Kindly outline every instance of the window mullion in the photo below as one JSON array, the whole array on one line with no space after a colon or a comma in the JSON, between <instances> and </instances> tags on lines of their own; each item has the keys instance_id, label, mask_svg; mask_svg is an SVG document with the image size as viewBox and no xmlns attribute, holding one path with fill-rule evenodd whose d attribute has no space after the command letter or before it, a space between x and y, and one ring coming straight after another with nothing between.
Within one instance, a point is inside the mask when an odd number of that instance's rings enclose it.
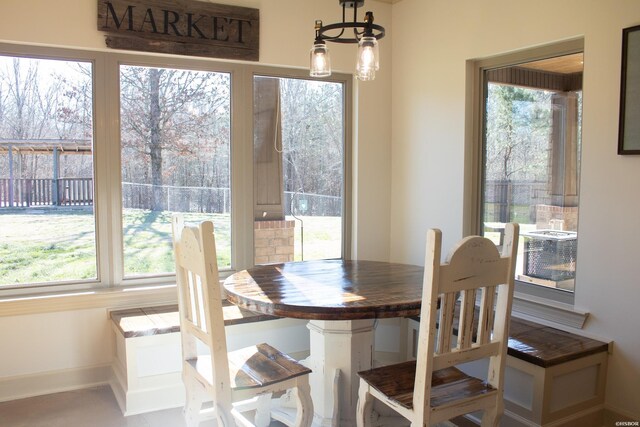
<instances>
[{"instance_id":1,"label":"window mullion","mask_svg":"<svg viewBox=\"0 0 640 427\"><path fill-rule=\"evenodd\" d=\"M106 131L102 143L103 151L106 155L102 161L105 165L106 171L102 176L105 182L103 194L108 213L102 222L102 235L108 236L108 249L106 253L107 259L102 256L106 274L104 283L109 286L122 285L123 277L122 227L121 206L121 173L120 144L119 69L119 63L117 55L106 55L103 78L104 97L100 98L104 100L105 127Z\"/></svg>"},{"instance_id":2,"label":"window mullion","mask_svg":"<svg viewBox=\"0 0 640 427\"><path fill-rule=\"evenodd\" d=\"M232 140L231 144L232 156L231 170L232 206L232 257L232 269L241 270L253 266L253 199L254 195L253 184L253 128L252 119L253 115L252 72L247 68L239 68L233 73L232 82Z\"/></svg>"}]
</instances>

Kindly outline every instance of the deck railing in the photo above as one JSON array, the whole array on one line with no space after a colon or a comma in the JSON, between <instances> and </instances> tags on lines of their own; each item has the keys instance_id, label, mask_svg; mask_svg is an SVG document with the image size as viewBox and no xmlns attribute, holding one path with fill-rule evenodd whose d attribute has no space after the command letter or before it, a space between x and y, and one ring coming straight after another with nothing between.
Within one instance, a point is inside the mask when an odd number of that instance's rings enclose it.
<instances>
[{"instance_id":1,"label":"deck railing","mask_svg":"<svg viewBox=\"0 0 640 427\"><path fill-rule=\"evenodd\" d=\"M37 179L17 179L11 180L4 178L0 180L0 207L19 207L42 206L82 206L93 205L93 178L85 178Z\"/></svg>"}]
</instances>

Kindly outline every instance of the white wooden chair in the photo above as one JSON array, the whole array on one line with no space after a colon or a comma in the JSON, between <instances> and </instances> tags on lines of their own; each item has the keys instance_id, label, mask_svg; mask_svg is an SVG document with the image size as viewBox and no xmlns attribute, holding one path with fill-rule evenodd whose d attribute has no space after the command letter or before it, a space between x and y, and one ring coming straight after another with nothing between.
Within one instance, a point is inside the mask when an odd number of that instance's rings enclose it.
<instances>
[{"instance_id":1,"label":"white wooden chair","mask_svg":"<svg viewBox=\"0 0 640 427\"><path fill-rule=\"evenodd\" d=\"M178 289L183 361L183 379L186 390L185 416L188 426L198 426L202 419L216 417L219 426L251 426L250 417L246 417L239 402L255 398L247 408L255 410L254 424L259 427L269 426L271 394L291 389L297 408L295 422L288 425L308 427L312 424L313 410L308 379L309 369L267 344L262 344L227 353L227 349L222 306L222 295L219 282L213 224L209 221L202 222L199 226L185 226L178 215L172 219L174 250ZM208 355L198 354L198 342L203 344L211 351ZM203 411L203 402L213 401L213 407Z\"/></svg>"},{"instance_id":2,"label":"white wooden chair","mask_svg":"<svg viewBox=\"0 0 640 427\"><path fill-rule=\"evenodd\" d=\"M503 376L507 353L508 330L513 294L513 286L519 226L507 223L501 256L493 242L484 237L472 236L465 238L453 249L445 263L441 264L441 231L429 230L427 237L427 247L417 356L417 360L360 372L360 382L357 421L359 427L370 425L373 398L378 399L409 420L412 427L432 425L474 411L483 411L482 426L497 426L503 411ZM486 382L463 373L454 365L490 357ZM457 295L461 294L459 321L454 323ZM481 292L479 314L474 323L476 295Z\"/></svg>"}]
</instances>

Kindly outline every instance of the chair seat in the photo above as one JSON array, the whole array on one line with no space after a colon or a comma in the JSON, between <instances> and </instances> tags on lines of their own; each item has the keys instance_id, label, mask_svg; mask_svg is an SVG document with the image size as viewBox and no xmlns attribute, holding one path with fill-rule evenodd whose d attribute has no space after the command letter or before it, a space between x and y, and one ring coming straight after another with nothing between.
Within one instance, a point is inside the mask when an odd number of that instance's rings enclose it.
<instances>
[{"instance_id":1,"label":"chair seat","mask_svg":"<svg viewBox=\"0 0 640 427\"><path fill-rule=\"evenodd\" d=\"M488 395L497 391L492 387L483 381L468 375L456 368L450 367L433 372L430 405L433 409L449 404L448 403L488 396ZM413 409L413 398L416 367L416 361L410 361L392 365L361 372L357 374L372 387L389 398L409 410Z\"/></svg>"},{"instance_id":2,"label":"chair seat","mask_svg":"<svg viewBox=\"0 0 640 427\"><path fill-rule=\"evenodd\" d=\"M235 390L251 389L267 386L303 375L308 374L312 371L292 358L267 344L263 343L255 346L248 347L228 353L231 388ZM211 356L204 355L187 360L188 364L196 371L199 376L211 385L213 382Z\"/></svg>"}]
</instances>

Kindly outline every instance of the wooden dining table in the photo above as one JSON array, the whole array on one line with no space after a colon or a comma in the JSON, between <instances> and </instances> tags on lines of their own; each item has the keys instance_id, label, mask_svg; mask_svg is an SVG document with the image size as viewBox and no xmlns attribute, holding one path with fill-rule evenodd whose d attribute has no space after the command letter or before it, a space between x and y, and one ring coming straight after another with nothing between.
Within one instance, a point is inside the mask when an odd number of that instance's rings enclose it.
<instances>
[{"instance_id":1,"label":"wooden dining table","mask_svg":"<svg viewBox=\"0 0 640 427\"><path fill-rule=\"evenodd\" d=\"M224 289L228 300L241 307L253 311L277 316L310 320L307 325L310 332L310 356L306 362L313 371L310 378L312 399L314 404L314 425L329 426L354 426L357 403L358 382L357 372L371 368L373 363L375 319L416 316L420 313L423 278L423 268L419 266L373 261L339 260L317 260L257 266L231 275L224 282Z\"/></svg>"}]
</instances>

